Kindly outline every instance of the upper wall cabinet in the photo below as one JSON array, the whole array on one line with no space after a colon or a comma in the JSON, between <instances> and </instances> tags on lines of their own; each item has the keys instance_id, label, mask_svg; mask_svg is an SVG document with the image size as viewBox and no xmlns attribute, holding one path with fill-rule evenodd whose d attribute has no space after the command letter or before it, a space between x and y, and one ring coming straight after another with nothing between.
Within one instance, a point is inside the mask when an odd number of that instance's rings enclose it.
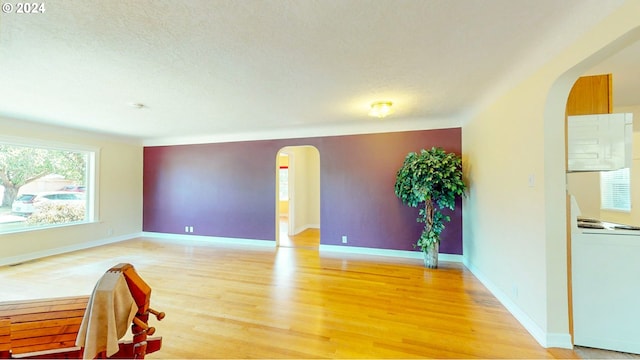
<instances>
[{"instance_id":1,"label":"upper wall cabinet","mask_svg":"<svg viewBox=\"0 0 640 360\"><path fill-rule=\"evenodd\" d=\"M607 171L630 167L632 156L632 113L619 113L617 114L607 114L572 116L568 116L568 171L572 172L579 171Z\"/></svg>"},{"instance_id":2,"label":"upper wall cabinet","mask_svg":"<svg viewBox=\"0 0 640 360\"><path fill-rule=\"evenodd\" d=\"M572 88L567 101L566 113L570 116L575 115L602 114L613 113L612 92L612 74L605 74L603 75L585 76L581 77L577 80Z\"/></svg>"},{"instance_id":3,"label":"upper wall cabinet","mask_svg":"<svg viewBox=\"0 0 640 360\"><path fill-rule=\"evenodd\" d=\"M612 73L603 75L585 76L578 79L572 88L567 101L566 113L568 116L566 121L567 137L567 168L568 172L587 171L608 171L629 167L632 159L631 149L632 137L632 114L612 114L613 105L612 96Z\"/></svg>"}]
</instances>

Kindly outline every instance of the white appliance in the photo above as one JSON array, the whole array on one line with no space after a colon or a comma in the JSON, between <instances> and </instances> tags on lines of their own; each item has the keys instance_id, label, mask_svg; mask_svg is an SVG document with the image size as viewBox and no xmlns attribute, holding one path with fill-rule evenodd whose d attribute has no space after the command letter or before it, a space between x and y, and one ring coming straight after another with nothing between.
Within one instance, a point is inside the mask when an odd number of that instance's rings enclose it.
<instances>
[{"instance_id":1,"label":"white appliance","mask_svg":"<svg viewBox=\"0 0 640 360\"><path fill-rule=\"evenodd\" d=\"M581 214L575 197L571 196L571 217L572 285L574 334L574 344L577 345L640 354L640 230L629 230L607 223L603 223L603 229L579 228L576 218Z\"/></svg>"},{"instance_id":2,"label":"white appliance","mask_svg":"<svg viewBox=\"0 0 640 360\"><path fill-rule=\"evenodd\" d=\"M610 171L630 167L632 158L632 141L633 131L632 127L633 113L618 113L612 114L568 116L568 172L587 171Z\"/></svg>"}]
</instances>

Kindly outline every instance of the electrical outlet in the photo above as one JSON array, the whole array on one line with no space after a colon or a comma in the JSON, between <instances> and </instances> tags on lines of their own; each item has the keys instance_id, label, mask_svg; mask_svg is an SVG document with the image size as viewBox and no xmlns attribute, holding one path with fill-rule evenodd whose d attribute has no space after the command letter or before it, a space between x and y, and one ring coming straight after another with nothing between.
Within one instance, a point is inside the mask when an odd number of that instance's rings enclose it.
<instances>
[{"instance_id":1,"label":"electrical outlet","mask_svg":"<svg viewBox=\"0 0 640 360\"><path fill-rule=\"evenodd\" d=\"M347 237L348 236L344 235L342 237L342 243L345 244L348 242Z\"/></svg>"},{"instance_id":2,"label":"electrical outlet","mask_svg":"<svg viewBox=\"0 0 640 360\"><path fill-rule=\"evenodd\" d=\"M528 186L531 187L535 187L535 181L536 183L535 174L529 174L528 181Z\"/></svg>"},{"instance_id":3,"label":"electrical outlet","mask_svg":"<svg viewBox=\"0 0 640 360\"><path fill-rule=\"evenodd\" d=\"M193 233L194 229L193 226L189 226L189 232L192 233Z\"/></svg>"},{"instance_id":4,"label":"electrical outlet","mask_svg":"<svg viewBox=\"0 0 640 360\"><path fill-rule=\"evenodd\" d=\"M185 233L188 233L189 231L189 226L185 226Z\"/></svg>"}]
</instances>

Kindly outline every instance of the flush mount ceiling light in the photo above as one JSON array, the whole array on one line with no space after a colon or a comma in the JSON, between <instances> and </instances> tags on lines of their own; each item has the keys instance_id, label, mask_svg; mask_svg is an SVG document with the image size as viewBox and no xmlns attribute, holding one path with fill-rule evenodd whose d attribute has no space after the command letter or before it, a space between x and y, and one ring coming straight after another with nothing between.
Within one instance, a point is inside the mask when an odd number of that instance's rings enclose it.
<instances>
[{"instance_id":1,"label":"flush mount ceiling light","mask_svg":"<svg viewBox=\"0 0 640 360\"><path fill-rule=\"evenodd\" d=\"M136 109L142 109L147 107L147 106L141 103L129 103L128 105L133 108Z\"/></svg>"},{"instance_id":2,"label":"flush mount ceiling light","mask_svg":"<svg viewBox=\"0 0 640 360\"><path fill-rule=\"evenodd\" d=\"M371 104L371 107L369 113L370 116L379 118L383 118L392 113L392 108L391 110L392 105L392 101L376 101Z\"/></svg>"}]
</instances>

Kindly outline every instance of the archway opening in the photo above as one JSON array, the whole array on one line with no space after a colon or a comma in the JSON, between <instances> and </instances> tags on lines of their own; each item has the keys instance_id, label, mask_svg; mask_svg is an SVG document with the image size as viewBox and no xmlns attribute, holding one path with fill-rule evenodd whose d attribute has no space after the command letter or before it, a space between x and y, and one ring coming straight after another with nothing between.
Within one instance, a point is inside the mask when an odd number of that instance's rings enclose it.
<instances>
[{"instance_id":1,"label":"archway opening","mask_svg":"<svg viewBox=\"0 0 640 360\"><path fill-rule=\"evenodd\" d=\"M320 243L320 155L318 149L312 146L305 145L301 146L288 146L279 150L276 157L276 184L277 188L276 209L276 240L278 246L289 247L305 247L318 248Z\"/></svg>"},{"instance_id":2,"label":"archway opening","mask_svg":"<svg viewBox=\"0 0 640 360\"><path fill-rule=\"evenodd\" d=\"M576 345L574 337L576 332L574 306L577 299L573 290L576 279L579 275L574 271L574 265L572 256L573 244L572 234L574 215L571 210L571 199L568 195L576 192L574 180L570 178L566 172L566 158L567 154L566 129L565 117L567 108L567 97L575 81L581 76L609 73L613 73L615 83L616 72L599 65L640 39L640 29L636 28L601 49L568 70L557 79L549 91L545 108L545 138L547 145L545 149L545 182L549 184L564 184L560 187L549 186L545 189L547 200L547 215L550 220L549 224L557 225L552 218L560 219L565 225L566 242L558 241L559 237L555 236L547 238L547 256L558 261L547 261L549 298L554 298L557 303L565 300L560 297L566 297L567 310L556 307L548 315L548 319L554 318L554 326L561 325L556 319L562 319L561 313L567 314L569 332L572 338L569 342ZM566 282L557 274L566 272ZM613 112L627 112L622 109L617 109L614 105ZM584 182L578 186L589 186ZM585 199L580 202L586 203Z\"/></svg>"}]
</instances>

